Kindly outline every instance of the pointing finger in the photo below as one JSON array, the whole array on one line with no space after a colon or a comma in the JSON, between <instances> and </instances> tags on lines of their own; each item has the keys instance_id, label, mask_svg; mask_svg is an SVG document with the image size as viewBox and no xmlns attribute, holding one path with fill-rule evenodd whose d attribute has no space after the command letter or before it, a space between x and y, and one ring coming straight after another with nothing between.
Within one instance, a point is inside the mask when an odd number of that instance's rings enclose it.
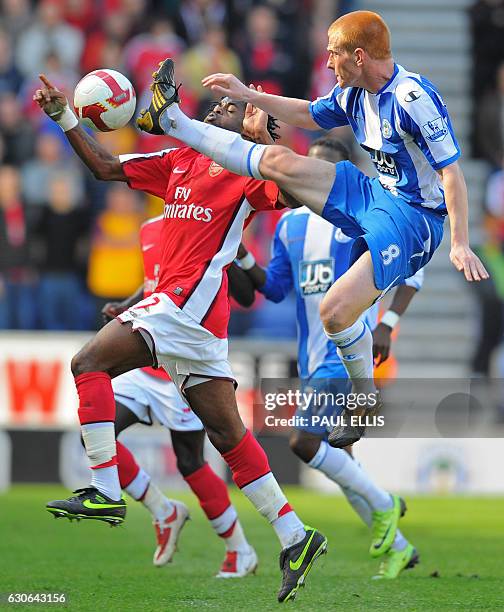
<instances>
[{"instance_id":1,"label":"pointing finger","mask_svg":"<svg viewBox=\"0 0 504 612\"><path fill-rule=\"evenodd\" d=\"M39 74L39 77L43 84L49 89L56 89L51 83L45 75L46 74Z\"/></svg>"}]
</instances>

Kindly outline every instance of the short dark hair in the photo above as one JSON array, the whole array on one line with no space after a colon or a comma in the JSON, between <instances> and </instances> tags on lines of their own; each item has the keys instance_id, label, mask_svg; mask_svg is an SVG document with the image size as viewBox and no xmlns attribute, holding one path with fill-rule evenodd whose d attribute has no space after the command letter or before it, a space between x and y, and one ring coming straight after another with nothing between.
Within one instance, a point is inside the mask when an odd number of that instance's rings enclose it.
<instances>
[{"instance_id":1,"label":"short dark hair","mask_svg":"<svg viewBox=\"0 0 504 612\"><path fill-rule=\"evenodd\" d=\"M328 136L322 136L311 143L309 148L310 150L316 147L323 147L331 150L340 154L343 160L349 160L351 156L350 149L342 140L338 139Z\"/></svg>"}]
</instances>

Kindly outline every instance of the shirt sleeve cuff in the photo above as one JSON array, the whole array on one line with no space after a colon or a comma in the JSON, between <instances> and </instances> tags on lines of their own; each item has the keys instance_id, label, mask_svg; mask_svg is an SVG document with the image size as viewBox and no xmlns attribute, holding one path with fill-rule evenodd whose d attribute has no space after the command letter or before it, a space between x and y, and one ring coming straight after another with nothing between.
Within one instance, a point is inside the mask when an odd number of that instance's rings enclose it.
<instances>
[{"instance_id":1,"label":"shirt sleeve cuff","mask_svg":"<svg viewBox=\"0 0 504 612\"><path fill-rule=\"evenodd\" d=\"M458 150L457 153L451 157L447 159L440 162L438 162L432 165L432 166L435 170L439 170L449 165L454 162L459 158L461 154Z\"/></svg>"}]
</instances>

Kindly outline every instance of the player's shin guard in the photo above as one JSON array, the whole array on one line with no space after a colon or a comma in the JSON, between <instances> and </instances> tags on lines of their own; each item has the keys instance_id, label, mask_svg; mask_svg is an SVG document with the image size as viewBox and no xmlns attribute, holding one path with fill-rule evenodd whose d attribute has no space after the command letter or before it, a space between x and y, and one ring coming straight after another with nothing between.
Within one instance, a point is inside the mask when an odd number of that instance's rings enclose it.
<instances>
[{"instance_id":1,"label":"player's shin guard","mask_svg":"<svg viewBox=\"0 0 504 612\"><path fill-rule=\"evenodd\" d=\"M161 115L160 123L165 133L183 141L192 148L212 159L225 168L238 175L262 179L259 169L260 160L267 145L262 145L244 140L240 134L188 118L181 110L178 104L174 104Z\"/></svg>"},{"instance_id":2,"label":"player's shin guard","mask_svg":"<svg viewBox=\"0 0 504 612\"><path fill-rule=\"evenodd\" d=\"M392 501L389 493L378 487L357 462L345 450L330 447L325 441L321 441L318 451L308 464L309 466L322 472L330 479L339 485L343 488L350 488L366 500L372 510L388 510L392 505Z\"/></svg>"},{"instance_id":3,"label":"player's shin guard","mask_svg":"<svg viewBox=\"0 0 504 612\"><path fill-rule=\"evenodd\" d=\"M92 471L91 485L111 499L116 500L121 499L121 490L117 467L116 446L114 426L115 414L115 402L112 389L110 376L103 372L90 372L79 375L74 379L79 397L79 407L78 412L82 436Z\"/></svg>"},{"instance_id":4,"label":"player's shin guard","mask_svg":"<svg viewBox=\"0 0 504 612\"><path fill-rule=\"evenodd\" d=\"M372 350L373 342L371 332L369 328L362 320L358 319L353 325L339 332L326 334L336 345L344 366L357 391L361 391L365 392L374 391L373 376L373 355Z\"/></svg>"},{"instance_id":5,"label":"player's shin guard","mask_svg":"<svg viewBox=\"0 0 504 612\"><path fill-rule=\"evenodd\" d=\"M215 473L206 462L202 467L184 478L198 499L201 507L217 535L225 540L227 550L240 551L249 551L249 546L239 522L236 510L230 500L227 487L223 480Z\"/></svg>"},{"instance_id":6,"label":"player's shin guard","mask_svg":"<svg viewBox=\"0 0 504 612\"><path fill-rule=\"evenodd\" d=\"M173 514L174 508L173 504L159 489L156 485L152 483L150 477L137 463L132 453L121 442L117 441L116 444L117 450L118 468L121 487L134 499L142 503L151 514L155 521L162 521Z\"/></svg>"},{"instance_id":7,"label":"player's shin guard","mask_svg":"<svg viewBox=\"0 0 504 612\"><path fill-rule=\"evenodd\" d=\"M223 454L223 457L228 464L233 474L233 480L256 508L272 525L281 543L282 549L291 546L302 540L306 534L303 524L292 509L270 470L268 459L263 449L248 430L246 434L235 448Z\"/></svg>"},{"instance_id":8,"label":"player's shin guard","mask_svg":"<svg viewBox=\"0 0 504 612\"><path fill-rule=\"evenodd\" d=\"M131 451L120 442L116 440L116 445L118 465L118 471L121 488L123 489L137 501L141 500L145 494L150 481L150 477L137 463Z\"/></svg>"}]
</instances>

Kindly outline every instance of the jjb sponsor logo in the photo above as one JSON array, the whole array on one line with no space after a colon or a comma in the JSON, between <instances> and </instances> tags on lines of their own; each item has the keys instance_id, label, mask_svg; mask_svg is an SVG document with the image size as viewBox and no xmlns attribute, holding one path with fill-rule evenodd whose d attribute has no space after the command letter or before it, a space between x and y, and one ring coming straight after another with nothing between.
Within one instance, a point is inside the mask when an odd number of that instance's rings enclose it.
<instances>
[{"instance_id":1,"label":"jjb sponsor logo","mask_svg":"<svg viewBox=\"0 0 504 612\"><path fill-rule=\"evenodd\" d=\"M299 266L299 270L300 286L303 296L307 296L327 292L334 280L334 258L312 261L300 261Z\"/></svg>"},{"instance_id":2,"label":"jjb sponsor logo","mask_svg":"<svg viewBox=\"0 0 504 612\"><path fill-rule=\"evenodd\" d=\"M395 161L391 155L382 151L378 150L371 149L369 150L371 157L372 162L373 162L376 168L378 173L396 178L399 178L399 174L396 165Z\"/></svg>"},{"instance_id":3,"label":"jjb sponsor logo","mask_svg":"<svg viewBox=\"0 0 504 612\"><path fill-rule=\"evenodd\" d=\"M439 116L429 121L423 125L423 132L425 136L429 141L434 142L438 142L443 140L446 136L448 132L444 119L440 116Z\"/></svg>"}]
</instances>

